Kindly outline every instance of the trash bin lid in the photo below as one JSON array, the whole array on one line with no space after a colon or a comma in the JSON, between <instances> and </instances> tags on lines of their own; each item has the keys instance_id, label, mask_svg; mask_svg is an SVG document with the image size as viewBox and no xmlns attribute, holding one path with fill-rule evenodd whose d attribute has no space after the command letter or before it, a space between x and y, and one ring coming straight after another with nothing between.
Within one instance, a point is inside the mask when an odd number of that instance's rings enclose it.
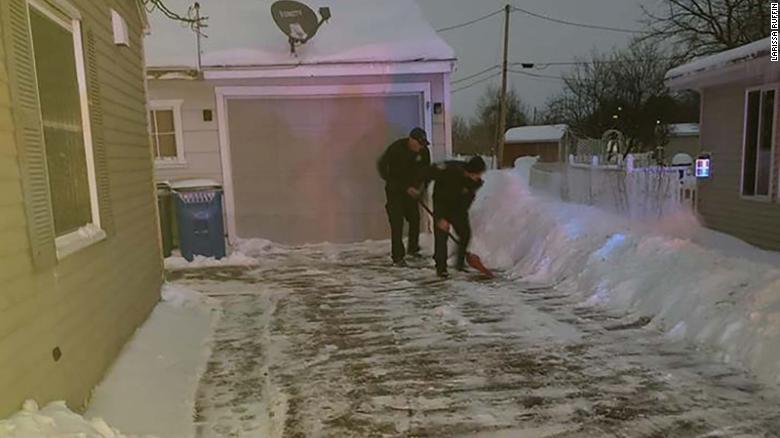
<instances>
[{"instance_id":1,"label":"trash bin lid","mask_svg":"<svg viewBox=\"0 0 780 438\"><path fill-rule=\"evenodd\" d=\"M173 190L180 191L184 191L197 190L206 188L208 189L221 188L221 184L213 180L209 179L187 179L170 182L170 185Z\"/></svg>"},{"instance_id":2,"label":"trash bin lid","mask_svg":"<svg viewBox=\"0 0 780 438\"><path fill-rule=\"evenodd\" d=\"M156 188L159 189L171 190L171 185L169 181L159 181L157 182L156 183Z\"/></svg>"}]
</instances>

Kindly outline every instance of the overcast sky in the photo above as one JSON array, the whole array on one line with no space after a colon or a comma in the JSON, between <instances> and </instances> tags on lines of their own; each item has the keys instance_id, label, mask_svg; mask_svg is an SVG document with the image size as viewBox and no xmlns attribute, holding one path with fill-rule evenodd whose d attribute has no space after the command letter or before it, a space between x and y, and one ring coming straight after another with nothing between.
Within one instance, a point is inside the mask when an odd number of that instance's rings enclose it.
<instances>
[{"instance_id":1,"label":"overcast sky","mask_svg":"<svg viewBox=\"0 0 780 438\"><path fill-rule=\"evenodd\" d=\"M545 21L519 13L512 14L510 36L510 62L552 62L571 61L580 56L587 56L595 48L603 50L625 45L631 38L630 34L580 28ZM639 28L642 11L640 7L641 0L514 0L516 5L533 12L565 20L605 26L633 29ZM469 26L441 33L456 52L459 62L453 81L476 73L500 62L502 51L503 14ZM465 22L500 9L506 4L506 0L417 0L428 19L436 29ZM551 79L533 79L511 74L510 81L531 110L535 106L542 110L548 97L555 95L561 86L559 81ZM454 93L453 100L456 114L471 116L487 83ZM551 66L543 70L529 70L534 73L558 76L568 68ZM453 84L453 90L468 83ZM496 78L491 83L500 84L500 78Z\"/></svg>"}]
</instances>

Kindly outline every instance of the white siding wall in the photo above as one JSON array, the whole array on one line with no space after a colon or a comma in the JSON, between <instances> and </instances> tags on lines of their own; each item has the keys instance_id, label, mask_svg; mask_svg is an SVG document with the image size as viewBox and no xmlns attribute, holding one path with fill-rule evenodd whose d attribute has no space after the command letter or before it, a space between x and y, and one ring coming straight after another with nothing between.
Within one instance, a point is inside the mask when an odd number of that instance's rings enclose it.
<instances>
[{"instance_id":1,"label":"white siding wall","mask_svg":"<svg viewBox=\"0 0 780 438\"><path fill-rule=\"evenodd\" d=\"M162 81L158 80L149 80L149 101L160 100L182 100L182 125L185 158L186 164L182 166L156 166L155 176L157 181L193 178L208 178L222 183L222 172L219 147L219 139L215 104L214 87L201 81L171 80ZM211 122L203 121L203 110L211 110L213 117Z\"/></svg>"}]
</instances>

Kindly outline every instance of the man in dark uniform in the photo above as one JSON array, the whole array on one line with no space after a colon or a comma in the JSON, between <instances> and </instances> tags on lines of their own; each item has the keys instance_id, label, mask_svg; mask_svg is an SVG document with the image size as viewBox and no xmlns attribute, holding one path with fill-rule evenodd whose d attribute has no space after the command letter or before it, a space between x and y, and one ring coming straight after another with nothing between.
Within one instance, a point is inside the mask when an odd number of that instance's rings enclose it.
<instances>
[{"instance_id":1,"label":"man in dark uniform","mask_svg":"<svg viewBox=\"0 0 780 438\"><path fill-rule=\"evenodd\" d=\"M448 277L447 268L447 249L448 233L451 225L459 239L456 266L457 270L465 270L465 260L467 248L471 238L471 230L468 211L475 198L476 192L483 184L481 177L487 169L484 160L479 157L474 157L467 162L455 161L448 161L431 167L429 178L435 181L433 196L435 223L435 257L437 274L441 277Z\"/></svg>"},{"instance_id":2,"label":"man in dark uniform","mask_svg":"<svg viewBox=\"0 0 780 438\"><path fill-rule=\"evenodd\" d=\"M398 140L389 146L379 160L378 165L379 174L386 183L385 189L387 198L386 209L391 229L392 251L392 261L397 266L405 266L405 257L407 253L403 244L403 233L404 219L409 223L408 245L408 255L419 255L420 212L417 201L421 195L425 174L430 165L430 156L426 132L420 128L413 128L408 137Z\"/></svg>"}]
</instances>

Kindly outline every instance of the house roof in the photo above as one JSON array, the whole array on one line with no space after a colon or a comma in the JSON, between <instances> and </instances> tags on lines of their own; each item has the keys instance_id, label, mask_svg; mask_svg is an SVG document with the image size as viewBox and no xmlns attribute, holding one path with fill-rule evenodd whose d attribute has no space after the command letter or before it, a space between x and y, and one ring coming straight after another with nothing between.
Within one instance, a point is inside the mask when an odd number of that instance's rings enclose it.
<instances>
[{"instance_id":1,"label":"house roof","mask_svg":"<svg viewBox=\"0 0 780 438\"><path fill-rule=\"evenodd\" d=\"M530 126L518 127L510 129L506 132L505 141L509 143L551 142L557 142L561 140L568 129L568 126L564 124L552 125Z\"/></svg>"},{"instance_id":2,"label":"house roof","mask_svg":"<svg viewBox=\"0 0 780 438\"><path fill-rule=\"evenodd\" d=\"M681 124L673 124L669 125L669 132L670 136L677 137L699 136L699 124L693 123L683 123Z\"/></svg>"},{"instance_id":3,"label":"house roof","mask_svg":"<svg viewBox=\"0 0 780 438\"><path fill-rule=\"evenodd\" d=\"M276 26L270 12L271 0L210 0L201 4L201 15L209 17L204 32L208 37L202 39L202 67L229 67L295 66L304 65L454 60L454 50L436 32L424 17L415 0L304 0L314 11L323 6L331 7L332 18L323 25L312 40L297 48L297 56L291 55L287 37ZM190 28L166 18L157 10L150 14L151 34L146 41L147 67L155 69L191 69L197 65L196 36ZM185 14L193 0L166 0L166 6L180 14Z\"/></svg>"},{"instance_id":4,"label":"house roof","mask_svg":"<svg viewBox=\"0 0 780 438\"><path fill-rule=\"evenodd\" d=\"M700 58L678 67L672 69L667 72L666 77L667 81L672 81L695 76L707 72L715 71L731 65L738 64L760 57L769 55L770 39L766 38L752 43L716 54Z\"/></svg>"}]
</instances>

